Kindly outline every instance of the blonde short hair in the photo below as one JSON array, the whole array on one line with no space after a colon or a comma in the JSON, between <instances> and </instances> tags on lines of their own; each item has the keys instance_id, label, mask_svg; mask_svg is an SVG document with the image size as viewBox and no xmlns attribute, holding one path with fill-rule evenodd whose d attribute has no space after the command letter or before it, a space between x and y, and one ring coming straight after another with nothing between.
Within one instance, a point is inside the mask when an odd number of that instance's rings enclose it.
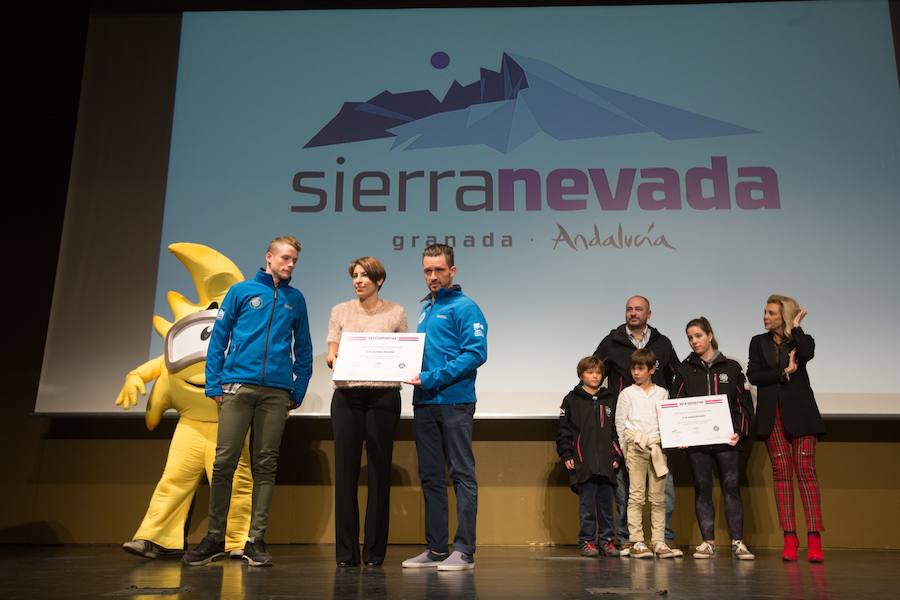
<instances>
[{"instance_id":1,"label":"blonde short hair","mask_svg":"<svg viewBox=\"0 0 900 600\"><path fill-rule=\"evenodd\" d=\"M292 246L296 250L298 254L301 252L301 243L296 237L289 235L283 235L275 238L270 241L266 252L273 252L276 246L280 244L286 244Z\"/></svg>"},{"instance_id":2,"label":"blonde short hair","mask_svg":"<svg viewBox=\"0 0 900 600\"><path fill-rule=\"evenodd\" d=\"M766 304L777 304L780 308L780 314L783 321L781 335L788 339L791 338L792 325L794 318L800 310L798 302L791 297L778 294L771 294L767 300Z\"/></svg>"}]
</instances>

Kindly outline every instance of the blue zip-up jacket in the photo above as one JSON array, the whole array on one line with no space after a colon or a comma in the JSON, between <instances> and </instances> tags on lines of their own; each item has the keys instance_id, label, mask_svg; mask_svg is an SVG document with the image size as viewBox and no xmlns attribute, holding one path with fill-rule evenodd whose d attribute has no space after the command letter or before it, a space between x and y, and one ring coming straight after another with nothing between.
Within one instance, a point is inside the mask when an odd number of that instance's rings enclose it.
<instances>
[{"instance_id":1,"label":"blue zip-up jacket","mask_svg":"<svg viewBox=\"0 0 900 600\"><path fill-rule=\"evenodd\" d=\"M459 285L441 289L434 298L430 295L422 300L428 302L423 308L419 318L417 333L426 333L422 369L420 375L421 385L414 390L413 404L471 404L476 402L475 385L477 370L487 359L487 324L483 314L475 302L463 294Z\"/></svg>"},{"instance_id":2,"label":"blue zip-up jacket","mask_svg":"<svg viewBox=\"0 0 900 600\"><path fill-rule=\"evenodd\" d=\"M312 350L305 299L300 291L289 286L290 279L282 280L276 289L271 275L260 268L254 280L236 283L228 292L221 305L207 351L205 392L208 397L223 395L222 385L229 383L246 383L288 390L293 403L299 405L304 398L312 371Z\"/></svg>"}]
</instances>

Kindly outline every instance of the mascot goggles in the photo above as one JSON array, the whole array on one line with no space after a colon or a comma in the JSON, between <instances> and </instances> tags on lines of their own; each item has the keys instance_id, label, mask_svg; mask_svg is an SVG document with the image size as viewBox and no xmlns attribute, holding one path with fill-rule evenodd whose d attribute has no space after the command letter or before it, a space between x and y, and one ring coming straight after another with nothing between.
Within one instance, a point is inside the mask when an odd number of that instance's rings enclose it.
<instances>
[{"instance_id":1,"label":"mascot goggles","mask_svg":"<svg viewBox=\"0 0 900 600\"><path fill-rule=\"evenodd\" d=\"M205 360L212 330L216 322L217 309L208 309L191 314L177 321L170 329L166 336L164 357L167 369L171 372L177 372L195 363Z\"/></svg>"}]
</instances>

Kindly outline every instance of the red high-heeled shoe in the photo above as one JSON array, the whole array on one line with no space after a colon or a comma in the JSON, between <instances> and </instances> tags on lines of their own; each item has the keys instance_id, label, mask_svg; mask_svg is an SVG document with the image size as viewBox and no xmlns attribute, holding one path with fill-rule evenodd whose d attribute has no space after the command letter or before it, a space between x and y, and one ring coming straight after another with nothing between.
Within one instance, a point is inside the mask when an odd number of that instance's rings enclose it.
<instances>
[{"instance_id":1,"label":"red high-heeled shoe","mask_svg":"<svg viewBox=\"0 0 900 600\"><path fill-rule=\"evenodd\" d=\"M799 539L795 533L785 533L784 538L784 548L782 556L782 560L792 562L798 560Z\"/></svg>"},{"instance_id":2,"label":"red high-heeled shoe","mask_svg":"<svg viewBox=\"0 0 900 600\"><path fill-rule=\"evenodd\" d=\"M819 563L824 562L824 556L821 537L819 533L810 533L808 536L808 561L814 563Z\"/></svg>"}]
</instances>

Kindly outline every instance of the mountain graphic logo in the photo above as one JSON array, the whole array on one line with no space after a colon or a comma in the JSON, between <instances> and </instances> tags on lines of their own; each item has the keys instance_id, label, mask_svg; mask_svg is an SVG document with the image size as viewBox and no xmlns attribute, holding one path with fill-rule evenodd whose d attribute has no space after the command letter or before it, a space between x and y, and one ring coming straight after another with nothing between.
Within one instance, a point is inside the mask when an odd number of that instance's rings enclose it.
<instances>
[{"instance_id":1,"label":"mountain graphic logo","mask_svg":"<svg viewBox=\"0 0 900 600\"><path fill-rule=\"evenodd\" d=\"M751 129L579 79L546 62L525 56L503 53L499 72L482 68L479 80L464 86L454 81L441 101L426 89L397 93L385 91L363 102L345 102L336 116L311 138L303 148L308 148L394 137L392 148L415 149L438 148L468 145L484 145L506 154L541 132L559 141L653 132L670 141L758 133Z\"/></svg>"}]
</instances>

